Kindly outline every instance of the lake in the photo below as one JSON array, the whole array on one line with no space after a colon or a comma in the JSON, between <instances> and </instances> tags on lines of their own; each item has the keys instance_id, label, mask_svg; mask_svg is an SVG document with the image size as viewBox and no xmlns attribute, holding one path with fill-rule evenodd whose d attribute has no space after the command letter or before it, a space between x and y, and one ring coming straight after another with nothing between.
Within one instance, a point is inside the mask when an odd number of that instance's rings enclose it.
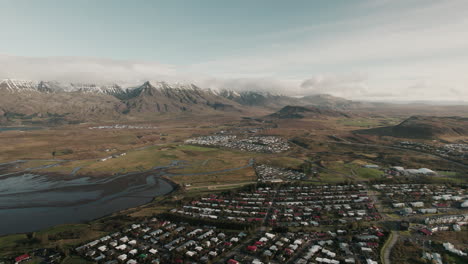
<instances>
[{"instance_id":1,"label":"lake","mask_svg":"<svg viewBox=\"0 0 468 264\"><path fill-rule=\"evenodd\" d=\"M0 175L0 235L35 231L56 225L61 224L86 222L121 210L142 205L149 202L156 196L164 195L173 191L173 186L167 181L155 173L121 175L104 178L95 179L87 177L82 177L67 179L56 179L42 175L27 174L23 172L15 175Z\"/></svg>"}]
</instances>

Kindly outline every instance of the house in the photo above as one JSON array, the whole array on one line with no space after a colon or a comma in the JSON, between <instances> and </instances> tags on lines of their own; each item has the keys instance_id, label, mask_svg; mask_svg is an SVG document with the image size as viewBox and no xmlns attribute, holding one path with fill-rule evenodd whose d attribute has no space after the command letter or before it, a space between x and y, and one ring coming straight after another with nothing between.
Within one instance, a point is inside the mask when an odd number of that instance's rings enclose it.
<instances>
[{"instance_id":1,"label":"house","mask_svg":"<svg viewBox=\"0 0 468 264\"><path fill-rule=\"evenodd\" d=\"M393 203L393 207L396 208L401 208L405 207L405 203Z\"/></svg>"},{"instance_id":2,"label":"house","mask_svg":"<svg viewBox=\"0 0 468 264\"><path fill-rule=\"evenodd\" d=\"M98 250L102 252L107 251L107 247L104 245L99 247L98 246Z\"/></svg>"},{"instance_id":3,"label":"house","mask_svg":"<svg viewBox=\"0 0 468 264\"><path fill-rule=\"evenodd\" d=\"M15 258L15 264L23 262L28 260L31 259L31 256L27 254L22 254L24 255L21 255Z\"/></svg>"},{"instance_id":4,"label":"house","mask_svg":"<svg viewBox=\"0 0 468 264\"><path fill-rule=\"evenodd\" d=\"M419 209L419 212L423 214L433 214L437 213L438 209L437 211L437 208L422 208L424 209Z\"/></svg>"},{"instance_id":5,"label":"house","mask_svg":"<svg viewBox=\"0 0 468 264\"><path fill-rule=\"evenodd\" d=\"M420 208L424 206L424 203L422 202L411 202L410 205L415 208Z\"/></svg>"},{"instance_id":6,"label":"house","mask_svg":"<svg viewBox=\"0 0 468 264\"><path fill-rule=\"evenodd\" d=\"M247 248L247 251L253 252L256 252L257 250L257 246L247 246L246 250Z\"/></svg>"},{"instance_id":7,"label":"house","mask_svg":"<svg viewBox=\"0 0 468 264\"><path fill-rule=\"evenodd\" d=\"M432 235L432 231L431 231L426 228L421 229L419 230L422 234L427 235L427 236Z\"/></svg>"},{"instance_id":8,"label":"house","mask_svg":"<svg viewBox=\"0 0 468 264\"><path fill-rule=\"evenodd\" d=\"M418 168L418 173L424 175L436 175L436 171L435 173L433 170L426 168L420 168L419 170Z\"/></svg>"},{"instance_id":9,"label":"house","mask_svg":"<svg viewBox=\"0 0 468 264\"><path fill-rule=\"evenodd\" d=\"M405 171L404 167L399 166L395 166L390 168L395 171L396 171L401 173Z\"/></svg>"},{"instance_id":10,"label":"house","mask_svg":"<svg viewBox=\"0 0 468 264\"><path fill-rule=\"evenodd\" d=\"M412 208L408 208L410 207L406 208L403 208L400 212L401 215L405 215L412 214L413 212Z\"/></svg>"}]
</instances>

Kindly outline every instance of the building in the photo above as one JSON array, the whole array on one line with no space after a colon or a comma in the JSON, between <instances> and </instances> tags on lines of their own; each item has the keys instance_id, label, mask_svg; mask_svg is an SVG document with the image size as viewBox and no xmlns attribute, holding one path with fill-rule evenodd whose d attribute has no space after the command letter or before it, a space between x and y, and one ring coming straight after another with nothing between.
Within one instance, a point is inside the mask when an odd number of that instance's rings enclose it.
<instances>
[{"instance_id":1,"label":"building","mask_svg":"<svg viewBox=\"0 0 468 264\"><path fill-rule=\"evenodd\" d=\"M23 262L28 260L31 259L31 256L27 254L22 254L24 255L21 255L15 258L15 264Z\"/></svg>"}]
</instances>

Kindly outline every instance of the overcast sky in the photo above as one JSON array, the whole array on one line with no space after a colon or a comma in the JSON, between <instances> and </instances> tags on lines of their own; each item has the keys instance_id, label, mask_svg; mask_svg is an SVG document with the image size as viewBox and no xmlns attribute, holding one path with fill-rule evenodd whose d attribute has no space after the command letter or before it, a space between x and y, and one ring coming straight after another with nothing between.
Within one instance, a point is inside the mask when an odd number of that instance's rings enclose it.
<instances>
[{"instance_id":1,"label":"overcast sky","mask_svg":"<svg viewBox=\"0 0 468 264\"><path fill-rule=\"evenodd\" d=\"M410 0L302 1L246 0L228 1L212 0L160 1L74 0L38 1L0 0L0 33L0 78L48 80L137 83L146 80L158 80L194 82L204 87L243 90L265 90L293 95L327 93L352 99L385 100L468 100L468 0Z\"/></svg>"}]
</instances>

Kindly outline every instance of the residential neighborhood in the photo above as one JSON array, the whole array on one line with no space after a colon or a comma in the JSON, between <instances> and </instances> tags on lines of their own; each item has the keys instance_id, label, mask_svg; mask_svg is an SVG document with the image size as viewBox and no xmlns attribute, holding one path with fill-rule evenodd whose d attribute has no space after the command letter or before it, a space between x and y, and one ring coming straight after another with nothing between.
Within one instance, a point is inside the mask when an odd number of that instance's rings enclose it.
<instances>
[{"instance_id":1,"label":"residential neighborhood","mask_svg":"<svg viewBox=\"0 0 468 264\"><path fill-rule=\"evenodd\" d=\"M218 258L240 243L247 235L241 232L228 232L219 230L211 226L193 226L186 223L174 223L170 221L154 218L152 218L145 222L136 223L123 230L107 235L75 248L77 253L94 262L110 264L125 263L129 264L140 263L211 263L211 261Z\"/></svg>"},{"instance_id":2,"label":"residential neighborhood","mask_svg":"<svg viewBox=\"0 0 468 264\"><path fill-rule=\"evenodd\" d=\"M190 144L206 146L214 146L240 150L243 151L255 152L274 153L278 153L286 151L290 149L290 146L287 141L279 137L273 136L258 136L242 137L235 135L213 135L209 136L205 136L189 139L185 141L186 144Z\"/></svg>"},{"instance_id":3,"label":"residential neighborhood","mask_svg":"<svg viewBox=\"0 0 468 264\"><path fill-rule=\"evenodd\" d=\"M302 172L293 170L274 167L262 164L255 166L255 170L258 177L258 181L263 182L273 182L271 183L278 182L288 181L301 180L306 178L306 174Z\"/></svg>"},{"instance_id":4,"label":"residential neighborhood","mask_svg":"<svg viewBox=\"0 0 468 264\"><path fill-rule=\"evenodd\" d=\"M423 214L432 214L452 212L454 213L468 206L468 194L464 188L456 187L451 187L446 185L422 184L377 184L372 187L381 192L381 200L387 207L392 208L397 213L402 215Z\"/></svg>"}]
</instances>

